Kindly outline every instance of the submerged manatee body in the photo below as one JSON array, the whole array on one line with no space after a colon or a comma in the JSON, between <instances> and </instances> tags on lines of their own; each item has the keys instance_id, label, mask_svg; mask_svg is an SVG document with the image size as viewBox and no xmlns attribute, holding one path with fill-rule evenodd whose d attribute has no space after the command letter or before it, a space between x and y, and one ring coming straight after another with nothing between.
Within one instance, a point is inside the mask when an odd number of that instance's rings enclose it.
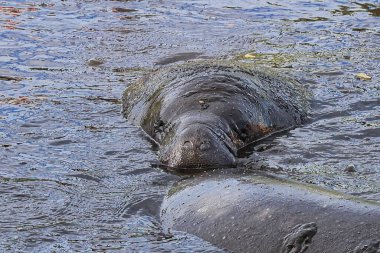
<instances>
[{"instance_id":1,"label":"submerged manatee body","mask_svg":"<svg viewBox=\"0 0 380 253\"><path fill-rule=\"evenodd\" d=\"M231 62L208 62L203 61L184 64L179 66L160 69L141 79L127 88L123 96L123 115L134 124L140 127L160 145L159 156L161 162L170 167L204 167L233 166L236 162L237 150L259 139L279 131L289 129L301 124L305 121L308 107L305 92L297 82L276 75L267 71L256 69L246 64Z\"/></svg>"},{"instance_id":2,"label":"submerged manatee body","mask_svg":"<svg viewBox=\"0 0 380 253\"><path fill-rule=\"evenodd\" d=\"M363 200L347 195L313 186L262 175L236 174L214 171L181 181L174 185L165 198L161 208L161 220L163 228L167 233L175 230L188 232L232 252L273 253L359 253L380 252L380 203Z\"/></svg>"}]
</instances>

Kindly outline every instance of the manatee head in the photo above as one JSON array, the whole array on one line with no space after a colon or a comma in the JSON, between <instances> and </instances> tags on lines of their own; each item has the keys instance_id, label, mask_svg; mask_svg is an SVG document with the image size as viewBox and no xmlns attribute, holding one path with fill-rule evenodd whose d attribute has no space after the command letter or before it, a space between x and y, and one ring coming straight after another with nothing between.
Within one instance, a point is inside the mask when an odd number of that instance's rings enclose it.
<instances>
[{"instance_id":1,"label":"manatee head","mask_svg":"<svg viewBox=\"0 0 380 253\"><path fill-rule=\"evenodd\" d=\"M206 124L196 123L179 128L178 130L168 143L161 146L159 158L162 163L170 167L181 169L186 169L228 167L236 166L236 151L228 137L221 129L214 129Z\"/></svg>"}]
</instances>

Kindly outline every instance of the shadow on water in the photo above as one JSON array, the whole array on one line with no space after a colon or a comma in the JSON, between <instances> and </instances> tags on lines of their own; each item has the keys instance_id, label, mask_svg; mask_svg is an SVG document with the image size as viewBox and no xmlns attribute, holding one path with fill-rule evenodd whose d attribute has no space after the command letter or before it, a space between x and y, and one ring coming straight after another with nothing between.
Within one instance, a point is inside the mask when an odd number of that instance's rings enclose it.
<instances>
[{"instance_id":1,"label":"shadow on water","mask_svg":"<svg viewBox=\"0 0 380 253\"><path fill-rule=\"evenodd\" d=\"M120 115L120 97L126 86L153 68L198 58L213 58L236 59L258 65L275 68L284 74L297 78L313 93L316 106L312 112L310 124L291 130L287 134L264 140L248 152L241 151L246 168L262 169L290 178L356 195L380 202L379 119L379 1L357 1L343 4L339 1L208 1L98 1L54 0L47 2L20 0L16 1L0 1L0 158L1 164L0 175L1 251L56 252L126 252L217 252L216 247L188 234L176 232L169 236L163 235L157 217L160 203L170 186L181 177L157 167L156 150L139 129L127 123Z\"/></svg>"}]
</instances>

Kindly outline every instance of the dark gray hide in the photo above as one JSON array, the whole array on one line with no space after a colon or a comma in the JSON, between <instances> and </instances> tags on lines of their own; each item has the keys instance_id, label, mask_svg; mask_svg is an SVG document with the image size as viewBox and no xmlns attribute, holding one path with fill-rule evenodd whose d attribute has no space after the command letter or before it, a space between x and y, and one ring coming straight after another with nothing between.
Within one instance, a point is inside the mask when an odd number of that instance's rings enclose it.
<instances>
[{"instance_id":1,"label":"dark gray hide","mask_svg":"<svg viewBox=\"0 0 380 253\"><path fill-rule=\"evenodd\" d=\"M123 96L123 115L134 124L140 127L160 145L159 158L162 163L170 167L208 167L233 166L236 162L237 150L259 139L279 131L292 128L305 122L308 105L305 92L297 82L276 75L268 71L256 69L249 65L233 62L210 62L200 61L178 66L160 69L146 76L127 88Z\"/></svg>"},{"instance_id":2,"label":"dark gray hide","mask_svg":"<svg viewBox=\"0 0 380 253\"><path fill-rule=\"evenodd\" d=\"M380 207L378 203L362 200L354 197L327 190L290 181L254 175L212 175L206 174L196 178L179 182L169 192L162 205L161 218L163 227L166 232L177 230L191 233L218 246L234 252L297 253L303 252L318 253L379 252L380 232Z\"/></svg>"}]
</instances>

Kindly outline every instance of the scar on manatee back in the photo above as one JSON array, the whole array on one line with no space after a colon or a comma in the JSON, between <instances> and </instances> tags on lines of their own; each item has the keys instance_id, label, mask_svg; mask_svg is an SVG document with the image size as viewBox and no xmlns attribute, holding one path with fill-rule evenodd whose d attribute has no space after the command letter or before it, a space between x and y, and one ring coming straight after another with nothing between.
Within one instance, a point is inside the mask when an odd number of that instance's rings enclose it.
<instances>
[{"instance_id":1,"label":"scar on manatee back","mask_svg":"<svg viewBox=\"0 0 380 253\"><path fill-rule=\"evenodd\" d=\"M133 124L142 128L159 146L159 158L162 164L169 167L180 168L229 167L236 165L238 150L272 134L302 125L306 121L309 109L308 94L301 84L294 80L280 76L267 69L259 69L249 64L223 61L197 61L158 69L128 86L123 95L123 115Z\"/></svg>"}]
</instances>

